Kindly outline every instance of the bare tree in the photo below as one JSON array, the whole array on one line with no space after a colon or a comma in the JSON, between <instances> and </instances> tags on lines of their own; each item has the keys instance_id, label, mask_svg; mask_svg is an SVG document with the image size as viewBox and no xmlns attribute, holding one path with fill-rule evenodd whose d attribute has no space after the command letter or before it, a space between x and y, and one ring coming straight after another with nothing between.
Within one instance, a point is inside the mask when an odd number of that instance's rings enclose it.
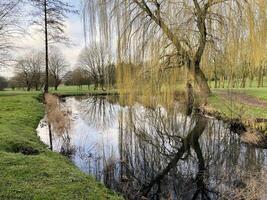
<instances>
[{"instance_id":1,"label":"bare tree","mask_svg":"<svg viewBox=\"0 0 267 200\"><path fill-rule=\"evenodd\" d=\"M67 85L74 85L80 87L78 88L82 88L83 85L87 85L90 86L90 82L92 82L88 79L86 79L86 74L84 70L79 67L75 69L75 70L67 72L65 76L64 77L64 84Z\"/></svg>"},{"instance_id":2,"label":"bare tree","mask_svg":"<svg viewBox=\"0 0 267 200\"><path fill-rule=\"evenodd\" d=\"M46 66L45 71L45 85L44 92L46 93L48 92L49 82L49 42L59 42L64 43L68 42L68 37L66 37L65 30L65 23L64 23L68 13L77 13L77 11L73 9L73 6L66 1L64 0L30 0L37 9L37 10L33 15L38 17L38 19L33 22L41 27L41 31L44 32L45 44L45 62Z\"/></svg>"},{"instance_id":3,"label":"bare tree","mask_svg":"<svg viewBox=\"0 0 267 200\"><path fill-rule=\"evenodd\" d=\"M49 74L50 72L52 82L54 86L54 88L56 91L58 87L62 81L63 78L66 73L67 69L69 65L63 55L60 51L59 49L54 47L50 49L49 64Z\"/></svg>"},{"instance_id":4,"label":"bare tree","mask_svg":"<svg viewBox=\"0 0 267 200\"><path fill-rule=\"evenodd\" d=\"M18 35L19 34L20 34L22 29L19 26L18 10L19 6L18 5L22 2L18 0L1 0L0 3L0 66L6 66L6 65L11 58L10 53L10 51L14 46L12 39Z\"/></svg>"},{"instance_id":5,"label":"bare tree","mask_svg":"<svg viewBox=\"0 0 267 200\"><path fill-rule=\"evenodd\" d=\"M78 63L79 67L80 67L85 70L88 75L88 77L92 80L95 85L95 89L97 89L99 85L104 91L104 88L106 80L106 74L108 74L109 58L107 51L106 51L102 45L95 43L94 43L89 47L83 49L79 57Z\"/></svg>"},{"instance_id":6,"label":"bare tree","mask_svg":"<svg viewBox=\"0 0 267 200\"><path fill-rule=\"evenodd\" d=\"M27 91L31 91L30 90L32 86L32 71L31 67L26 59L22 59L18 60L16 67L18 72L16 73L23 75L23 80L22 80L27 89Z\"/></svg>"},{"instance_id":7,"label":"bare tree","mask_svg":"<svg viewBox=\"0 0 267 200\"><path fill-rule=\"evenodd\" d=\"M32 73L33 88L34 86L36 91L40 89L43 84L42 79L43 69L44 63L43 54L42 52L38 52L38 53L32 55L31 59L30 57L30 62L32 66Z\"/></svg>"},{"instance_id":8,"label":"bare tree","mask_svg":"<svg viewBox=\"0 0 267 200\"><path fill-rule=\"evenodd\" d=\"M23 79L20 81L23 82L27 89L27 91L30 91L33 87L37 90L38 90L41 84L41 80L42 68L43 62L42 53L38 52L39 53L31 53L26 55L18 60L16 66L17 75L20 74L18 77L23 76Z\"/></svg>"}]
</instances>

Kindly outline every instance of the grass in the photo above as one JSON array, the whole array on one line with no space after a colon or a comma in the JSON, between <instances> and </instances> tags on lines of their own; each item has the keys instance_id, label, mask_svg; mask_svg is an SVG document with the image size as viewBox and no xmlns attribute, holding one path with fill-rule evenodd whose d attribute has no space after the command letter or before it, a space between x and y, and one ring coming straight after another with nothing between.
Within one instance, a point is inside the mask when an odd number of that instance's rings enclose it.
<instances>
[{"instance_id":1,"label":"grass","mask_svg":"<svg viewBox=\"0 0 267 200\"><path fill-rule=\"evenodd\" d=\"M239 119L246 125L254 130L257 130L267 135L267 122L261 122L256 120L259 119L267 119L267 108L262 108L260 107L243 104L237 101L231 100L233 101L226 100L221 97L215 93L211 95L208 99L208 105L204 108L208 111L212 113L216 116L218 116L218 112L220 117L221 117L225 120L234 119Z\"/></svg>"},{"instance_id":2,"label":"grass","mask_svg":"<svg viewBox=\"0 0 267 200\"><path fill-rule=\"evenodd\" d=\"M252 83L252 87L240 88L220 88L214 89L214 82L211 82L210 87L211 85L212 90L216 92L217 91L227 91L240 92L247 95L258 98L258 99L263 100L267 100L267 77L265 77L264 80L263 87L258 88L257 86L257 82L255 79ZM248 82L247 85L248 87Z\"/></svg>"},{"instance_id":3,"label":"grass","mask_svg":"<svg viewBox=\"0 0 267 200\"><path fill-rule=\"evenodd\" d=\"M223 91L236 92L240 93L253 97L260 99L258 100L263 100L267 101L267 87L258 88L256 87L252 87L250 88L229 88L231 89L226 88L228 89L224 88L226 89L221 88L213 89L212 91L216 93L217 92Z\"/></svg>"},{"instance_id":4,"label":"grass","mask_svg":"<svg viewBox=\"0 0 267 200\"><path fill-rule=\"evenodd\" d=\"M208 104L214 109L229 118L240 118L245 120L259 118L267 118L267 108L265 109L259 107L242 104L233 100L234 101L227 101L223 99L219 96L215 94L212 94L208 99Z\"/></svg>"},{"instance_id":5,"label":"grass","mask_svg":"<svg viewBox=\"0 0 267 200\"><path fill-rule=\"evenodd\" d=\"M250 105L246 105L234 100L234 98L232 101L226 100L220 97L217 93L222 91L226 92L237 92L242 94L243 95L250 96L256 98L260 100L267 101L267 78L265 78L264 81L264 87L257 88L257 82L255 79L252 83L252 87L240 88L220 88L212 89L213 95L208 98L208 102L209 106L230 118L237 118L248 119L263 118L267 119L267 108L264 108ZM211 85L213 88L214 84L212 81Z\"/></svg>"},{"instance_id":6,"label":"grass","mask_svg":"<svg viewBox=\"0 0 267 200\"><path fill-rule=\"evenodd\" d=\"M91 200L120 199L120 197L104 187L102 184L96 182L95 179L84 174L77 168L65 157L57 153L49 151L45 145L41 143L36 134L36 127L39 121L43 117L44 113L42 104L38 102L39 92L8 91L0 92L0 199L7 200L18 200L16 199L30 200L34 199L39 200L50 200L54 199L58 200L73 199L89 199ZM31 147L39 151L39 155L25 155L17 151L23 147Z\"/></svg>"}]
</instances>

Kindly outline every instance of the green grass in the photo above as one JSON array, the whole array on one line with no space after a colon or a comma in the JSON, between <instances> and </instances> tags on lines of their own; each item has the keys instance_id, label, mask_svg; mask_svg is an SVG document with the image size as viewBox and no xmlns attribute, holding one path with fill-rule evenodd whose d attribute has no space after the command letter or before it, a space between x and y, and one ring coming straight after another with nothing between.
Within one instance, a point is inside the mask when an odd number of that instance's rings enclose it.
<instances>
[{"instance_id":1,"label":"green grass","mask_svg":"<svg viewBox=\"0 0 267 200\"><path fill-rule=\"evenodd\" d=\"M230 88L224 87L226 88L219 88L215 89L214 86L214 81L209 84L211 87L213 92L214 91L227 91L240 92L247 95L258 98L258 99L263 100L267 100L267 77L265 77L264 80L263 87L258 88L257 86L257 82L255 79L252 83L252 87L248 87L249 86L248 83L246 88Z\"/></svg>"},{"instance_id":2,"label":"green grass","mask_svg":"<svg viewBox=\"0 0 267 200\"><path fill-rule=\"evenodd\" d=\"M230 101L226 100L215 94L214 94L208 98L208 104L213 108L221 113L227 117L232 118L241 118L245 120L248 119L263 118L267 118L267 107L266 109L259 107L242 104L236 101Z\"/></svg>"},{"instance_id":3,"label":"green grass","mask_svg":"<svg viewBox=\"0 0 267 200\"><path fill-rule=\"evenodd\" d=\"M257 98L260 100L264 100L267 101L267 87L264 87L260 88L236 88L224 89L220 88L211 90L216 93L217 92L223 91L232 92L237 92L250 96Z\"/></svg>"},{"instance_id":4,"label":"green grass","mask_svg":"<svg viewBox=\"0 0 267 200\"><path fill-rule=\"evenodd\" d=\"M220 97L215 93L223 91L232 92L237 92L242 94L243 95L254 97L260 100L267 101L267 77L265 77L264 80L263 87L258 88L257 85L257 80L252 81L252 87L248 87L249 85L247 81L247 87L245 88L220 88L214 89L214 82L209 83L213 89L212 90L213 94L210 98L209 96L208 102L212 108L213 107L216 110L222 113L228 117L237 117L241 116L243 118L267 118L267 108L265 109L260 107L248 105L245 105L239 102L233 100L232 102L230 101L226 101Z\"/></svg>"},{"instance_id":5,"label":"green grass","mask_svg":"<svg viewBox=\"0 0 267 200\"><path fill-rule=\"evenodd\" d=\"M65 157L57 153L49 151L45 145L41 143L36 134L36 127L39 121L44 116L44 110L42 104L38 102L39 92L8 91L0 92L0 200L15 200L19 199L28 200L34 199L39 200L46 200L87 199L93 200L104 199L120 199L116 194L105 188L102 184L98 183L91 177L84 174L77 168ZM38 150L41 154L28 156L21 153L16 153L16 150L21 147L31 147Z\"/></svg>"}]
</instances>

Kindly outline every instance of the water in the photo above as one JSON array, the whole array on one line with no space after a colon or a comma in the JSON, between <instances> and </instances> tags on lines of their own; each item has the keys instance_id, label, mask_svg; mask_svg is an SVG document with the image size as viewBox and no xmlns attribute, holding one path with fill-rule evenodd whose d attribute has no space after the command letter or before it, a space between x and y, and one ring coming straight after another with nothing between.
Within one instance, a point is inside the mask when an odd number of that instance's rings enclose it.
<instances>
[{"instance_id":1,"label":"water","mask_svg":"<svg viewBox=\"0 0 267 200\"><path fill-rule=\"evenodd\" d=\"M67 98L62 105L71 112L71 130L67 133L69 137L67 141L58 135L54 133L53 146L55 151L62 152L62 146L72 150L71 159L83 172L91 174L111 188L122 193L127 199L140 199L142 195L150 199L267 199L267 150L254 148L242 143L237 135L229 131L226 124L214 119L201 117L188 117L179 111L182 106L177 103L173 108L168 110L161 106L154 108L147 108L138 103L130 106L121 106L115 97L87 97L85 98ZM37 130L42 141L49 145L48 130L45 119L40 122Z\"/></svg>"}]
</instances>

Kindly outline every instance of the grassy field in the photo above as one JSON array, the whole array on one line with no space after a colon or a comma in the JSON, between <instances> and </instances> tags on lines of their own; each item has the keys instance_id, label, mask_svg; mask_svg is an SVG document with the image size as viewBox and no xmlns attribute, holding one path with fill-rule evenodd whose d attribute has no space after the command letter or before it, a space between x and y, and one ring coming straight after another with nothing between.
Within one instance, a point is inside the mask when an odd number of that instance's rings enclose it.
<instances>
[{"instance_id":1,"label":"grassy field","mask_svg":"<svg viewBox=\"0 0 267 200\"><path fill-rule=\"evenodd\" d=\"M218 93L223 92L225 92L229 94L229 96L233 93L239 94L245 97L245 96L252 97L259 100L260 101L267 101L267 87L258 88L256 87L252 87L250 88L232 88L218 89L214 89L212 90L213 94L209 98L208 102L217 110L227 115L227 116L236 117L240 116L244 118L266 118L267 120L267 107L265 108L256 106L248 105L239 102L233 98L233 99L229 98L228 100L222 99L218 94Z\"/></svg>"},{"instance_id":2,"label":"grassy field","mask_svg":"<svg viewBox=\"0 0 267 200\"><path fill-rule=\"evenodd\" d=\"M240 92L240 93L248 95L254 97L258 98L258 99L267 101L267 87L258 88L256 87L253 87L249 88L243 88L227 89L214 89L214 92L223 91L221 90L225 91Z\"/></svg>"},{"instance_id":3,"label":"grassy field","mask_svg":"<svg viewBox=\"0 0 267 200\"><path fill-rule=\"evenodd\" d=\"M107 189L101 184L96 182L93 178L82 173L65 157L57 153L49 151L45 145L38 138L35 130L38 123L44 114L43 105L38 102L39 92L7 91L0 93L0 200L15 200L19 199L28 200L37 199L35 200L70 199L88 199L93 200L120 199L117 195ZM27 155L29 152L35 155Z\"/></svg>"},{"instance_id":4,"label":"grassy field","mask_svg":"<svg viewBox=\"0 0 267 200\"><path fill-rule=\"evenodd\" d=\"M214 88L214 82L210 82L209 85L211 86L213 94L208 98L208 106L217 111L230 118L237 118L248 119L263 118L267 119L267 106L265 109L262 105L261 107L254 105L249 105L241 102L234 98L230 99L231 93L239 94L245 98L246 97L251 97L256 99L260 101L267 101L267 77L265 77L263 85L264 87L257 88L257 82L255 79L252 83L252 87L240 88ZM221 92L229 94L229 98L225 99L226 98L223 98L219 95ZM248 82L247 85L248 87Z\"/></svg>"},{"instance_id":5,"label":"grassy field","mask_svg":"<svg viewBox=\"0 0 267 200\"><path fill-rule=\"evenodd\" d=\"M263 108L255 106L247 105L234 100L227 100L223 99L218 95L216 93L211 95L208 99L208 104L214 109L218 111L224 115L230 118L240 118L246 120L258 118L263 118L267 119L267 108Z\"/></svg>"}]
</instances>

